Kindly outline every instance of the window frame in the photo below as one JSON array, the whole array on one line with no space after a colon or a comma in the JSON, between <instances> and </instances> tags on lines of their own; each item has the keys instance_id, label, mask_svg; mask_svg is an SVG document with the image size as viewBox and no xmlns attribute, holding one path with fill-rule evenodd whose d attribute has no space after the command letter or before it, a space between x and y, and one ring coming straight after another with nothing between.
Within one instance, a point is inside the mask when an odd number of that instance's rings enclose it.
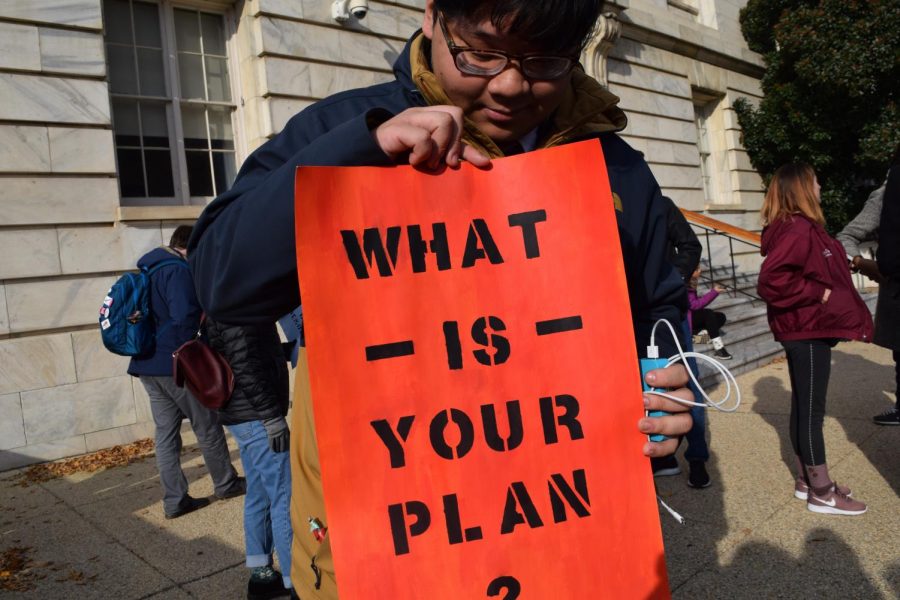
<instances>
[{"instance_id":1,"label":"window frame","mask_svg":"<svg viewBox=\"0 0 900 600\"><path fill-rule=\"evenodd\" d=\"M245 157L245 141L241 125L243 121L243 99L240 92L241 88L239 65L236 55L238 48L236 23L231 2L211 2L203 0L132 0L156 5L162 46L163 72L167 97L162 97L116 93L109 88L110 105L118 98L140 102L159 102L165 106L174 195L170 196L125 197L121 193L121 172L118 156L119 145L114 142L116 150L116 177L119 183L119 205L125 207L161 207L204 206L225 190L216 189L212 158L213 149L209 147L205 150L210 160L210 172L214 192L213 196L195 196L190 194L183 122L180 108L189 106L210 107L221 107L229 110L234 149L235 172ZM182 95L180 78L178 74L178 48L176 42L175 9L211 14L222 18L222 31L225 47L225 63L228 70L228 88L231 94L231 102L208 100L185 99ZM106 36L104 34L104 49L109 66ZM210 133L209 120L207 116L206 123L207 141ZM106 81L109 85L111 74L108 68ZM111 119L112 131L115 137L116 129ZM109 26L104 14L104 27ZM146 184L146 169L142 164ZM134 31L133 12L130 12ZM205 61L201 61L205 73ZM143 150L143 138L139 144Z\"/></svg>"}]
</instances>

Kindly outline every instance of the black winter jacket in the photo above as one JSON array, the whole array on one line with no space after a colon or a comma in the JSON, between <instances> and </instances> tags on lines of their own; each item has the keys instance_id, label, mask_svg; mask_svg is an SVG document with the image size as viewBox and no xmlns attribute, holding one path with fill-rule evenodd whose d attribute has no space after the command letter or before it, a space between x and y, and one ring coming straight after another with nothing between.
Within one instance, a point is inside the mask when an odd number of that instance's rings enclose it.
<instances>
[{"instance_id":1,"label":"black winter jacket","mask_svg":"<svg viewBox=\"0 0 900 600\"><path fill-rule=\"evenodd\" d=\"M666 204L667 220L668 260L677 270L684 281L688 282L699 265L702 253L702 246L686 218L671 198L662 195L662 201Z\"/></svg>"},{"instance_id":2,"label":"black winter jacket","mask_svg":"<svg viewBox=\"0 0 900 600\"><path fill-rule=\"evenodd\" d=\"M235 387L231 398L224 408L218 411L219 419L223 425L228 425L283 416L287 414L289 403L289 378L287 364L275 323L252 325L228 325L207 319L205 324L207 339L212 348L221 353L231 365L235 379Z\"/></svg>"}]
</instances>

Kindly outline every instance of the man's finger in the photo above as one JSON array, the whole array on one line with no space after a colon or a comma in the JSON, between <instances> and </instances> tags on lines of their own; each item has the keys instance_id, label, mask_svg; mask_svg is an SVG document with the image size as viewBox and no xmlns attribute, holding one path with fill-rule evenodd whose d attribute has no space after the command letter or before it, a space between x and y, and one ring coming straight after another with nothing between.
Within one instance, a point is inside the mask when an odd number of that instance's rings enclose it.
<instances>
[{"instance_id":1,"label":"man's finger","mask_svg":"<svg viewBox=\"0 0 900 600\"><path fill-rule=\"evenodd\" d=\"M645 380L650 387L661 388L680 388L686 386L688 382L688 374L683 364L679 363L662 369L655 369L648 372L645 376Z\"/></svg>"},{"instance_id":2,"label":"man's finger","mask_svg":"<svg viewBox=\"0 0 900 600\"><path fill-rule=\"evenodd\" d=\"M462 150L462 158L478 168L485 169L491 165L491 159L474 148L465 144L461 144Z\"/></svg>"},{"instance_id":3,"label":"man's finger","mask_svg":"<svg viewBox=\"0 0 900 600\"><path fill-rule=\"evenodd\" d=\"M644 406L646 410L660 410L672 413L675 412L685 412L690 410L690 405L677 402L677 401L656 394L644 392ZM686 401L696 401L692 392L689 388L678 388L680 389L664 392Z\"/></svg>"},{"instance_id":4,"label":"man's finger","mask_svg":"<svg viewBox=\"0 0 900 600\"><path fill-rule=\"evenodd\" d=\"M663 442L647 442L643 448L643 455L650 457L662 457L672 455L677 451L679 440L677 439L670 439Z\"/></svg>"},{"instance_id":5,"label":"man's finger","mask_svg":"<svg viewBox=\"0 0 900 600\"><path fill-rule=\"evenodd\" d=\"M669 437L683 435L689 431L692 425L692 419L689 413L677 413L669 416L657 417L644 417L639 420L638 427L641 432L648 435L657 434L665 435Z\"/></svg>"}]
</instances>

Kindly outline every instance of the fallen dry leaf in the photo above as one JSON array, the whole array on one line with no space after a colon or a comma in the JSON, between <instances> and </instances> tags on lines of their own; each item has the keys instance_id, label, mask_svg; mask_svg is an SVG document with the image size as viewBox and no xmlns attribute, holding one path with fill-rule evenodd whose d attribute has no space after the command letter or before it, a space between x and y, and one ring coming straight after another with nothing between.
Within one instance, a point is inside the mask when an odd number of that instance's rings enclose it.
<instances>
[{"instance_id":1,"label":"fallen dry leaf","mask_svg":"<svg viewBox=\"0 0 900 600\"><path fill-rule=\"evenodd\" d=\"M18 477L16 484L22 487L27 487L32 484L39 483L63 476L81 472L93 472L108 468L127 465L144 459L153 453L154 443L152 439L143 439L127 445L116 446L89 454L59 461L34 465L22 472Z\"/></svg>"},{"instance_id":2,"label":"fallen dry leaf","mask_svg":"<svg viewBox=\"0 0 900 600\"><path fill-rule=\"evenodd\" d=\"M30 556L33 548L27 547L12 547L0 552L0 590L9 591L28 591L34 588L33 581L36 577L31 569L32 563Z\"/></svg>"}]
</instances>

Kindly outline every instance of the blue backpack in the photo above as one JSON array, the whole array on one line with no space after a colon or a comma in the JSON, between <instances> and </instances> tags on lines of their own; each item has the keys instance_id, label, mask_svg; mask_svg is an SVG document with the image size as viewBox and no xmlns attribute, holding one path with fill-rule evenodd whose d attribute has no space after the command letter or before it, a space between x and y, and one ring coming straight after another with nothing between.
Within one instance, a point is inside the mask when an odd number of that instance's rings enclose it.
<instances>
[{"instance_id":1,"label":"blue backpack","mask_svg":"<svg viewBox=\"0 0 900 600\"><path fill-rule=\"evenodd\" d=\"M150 299L151 284L150 275L166 265L179 264L187 268L187 263L183 260L174 258L161 261L150 269L142 267L138 273L126 273L115 282L108 292L99 311L99 321L103 344L111 352L125 356L142 356L151 354L155 348L156 335L155 320L151 314Z\"/></svg>"}]
</instances>

